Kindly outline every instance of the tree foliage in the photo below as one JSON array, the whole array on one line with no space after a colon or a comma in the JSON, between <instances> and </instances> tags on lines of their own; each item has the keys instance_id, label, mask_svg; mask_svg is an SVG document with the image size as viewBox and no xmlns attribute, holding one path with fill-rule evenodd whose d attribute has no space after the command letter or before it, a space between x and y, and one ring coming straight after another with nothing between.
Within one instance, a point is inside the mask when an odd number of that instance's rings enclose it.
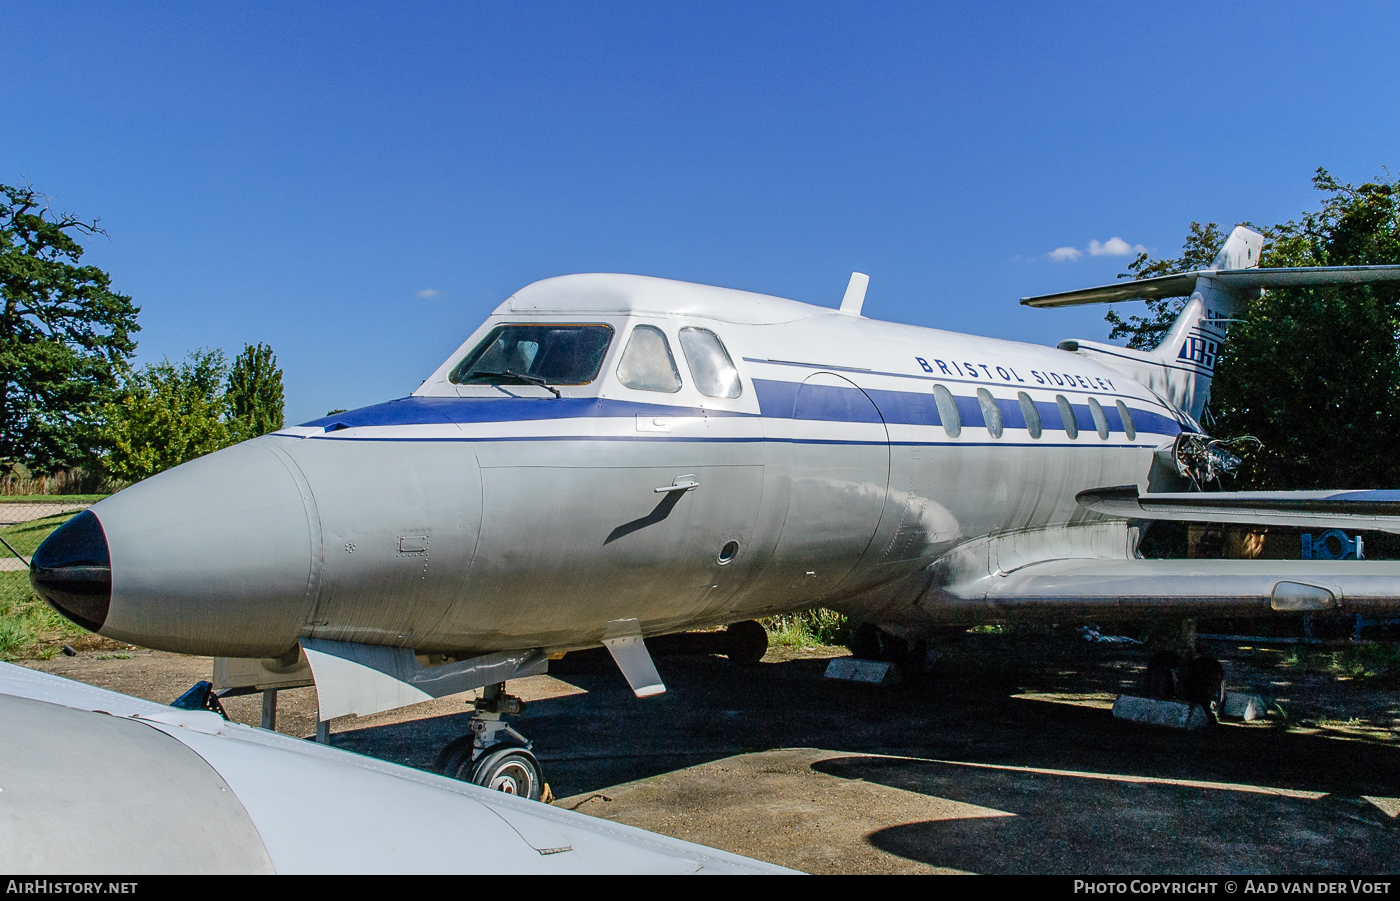
<instances>
[{"instance_id":1,"label":"tree foliage","mask_svg":"<svg viewBox=\"0 0 1400 901\"><path fill-rule=\"evenodd\" d=\"M165 360L125 374L119 393L103 407L103 468L110 477L122 481L136 481L198 457L283 426L282 374L270 347L245 345L231 367L222 351L203 349L192 352L180 364Z\"/></svg>"},{"instance_id":2,"label":"tree foliage","mask_svg":"<svg viewBox=\"0 0 1400 901\"><path fill-rule=\"evenodd\" d=\"M1226 437L1254 435L1264 447L1248 455L1233 489L1281 489L1395 487L1400 481L1400 404L1400 286L1385 285L1271 289L1249 303L1242 321L1231 325L1212 385L1208 420L1214 433ZM1260 229L1266 239L1260 262L1265 267L1400 264L1400 187L1392 177L1356 186L1340 183L1320 167L1312 181L1323 197L1321 208L1294 221ZM1208 267L1226 236L1215 223L1192 223L1180 258L1155 260L1142 253L1130 264L1131 276L1143 278ZM1150 302L1148 316L1122 318L1110 310L1113 338L1128 338L1129 346L1147 350L1158 343L1184 305L1185 297Z\"/></svg>"},{"instance_id":3,"label":"tree foliage","mask_svg":"<svg viewBox=\"0 0 1400 901\"><path fill-rule=\"evenodd\" d=\"M234 361L229 371L227 389L229 425L231 434L239 440L256 437L284 427L284 397L281 372L271 348L260 343L255 346L247 345Z\"/></svg>"},{"instance_id":4,"label":"tree foliage","mask_svg":"<svg viewBox=\"0 0 1400 901\"><path fill-rule=\"evenodd\" d=\"M98 267L79 264L84 250L78 239L104 233L95 220L86 222L69 213L53 214L48 199L31 188L0 185L0 364L0 465L22 464L35 471L49 471L79 464L89 457L98 438L95 414L117 386L117 374L134 352L138 309L129 297L111 290L110 276Z\"/></svg>"},{"instance_id":5,"label":"tree foliage","mask_svg":"<svg viewBox=\"0 0 1400 901\"><path fill-rule=\"evenodd\" d=\"M1232 326L1211 391L1216 433L1224 435L1253 434L1263 442L1263 449L1248 456L1238 488L1395 488L1400 478L1400 372L1400 285L1385 283L1367 286L1336 286L1269 290L1250 304L1243 322ZM1400 187L1393 178L1355 186L1340 183L1320 168L1312 182L1325 196L1320 209L1272 229L1261 259L1264 267L1400 264Z\"/></svg>"},{"instance_id":6,"label":"tree foliage","mask_svg":"<svg viewBox=\"0 0 1400 901\"><path fill-rule=\"evenodd\" d=\"M119 394L104 407L106 453L103 459L104 470L113 478L124 481L136 481L233 443L226 420L228 405L222 385L228 369L223 351L202 349L189 354L186 360L174 365L167 359L127 374Z\"/></svg>"}]
</instances>

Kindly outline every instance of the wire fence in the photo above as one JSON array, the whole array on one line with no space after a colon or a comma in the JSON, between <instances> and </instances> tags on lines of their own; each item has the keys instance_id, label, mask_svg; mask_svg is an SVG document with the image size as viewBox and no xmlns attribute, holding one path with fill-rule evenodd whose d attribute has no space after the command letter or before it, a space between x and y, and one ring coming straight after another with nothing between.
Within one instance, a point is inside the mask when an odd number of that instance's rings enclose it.
<instances>
[{"instance_id":1,"label":"wire fence","mask_svg":"<svg viewBox=\"0 0 1400 901\"><path fill-rule=\"evenodd\" d=\"M10 501L0 496L0 573L27 569L29 556L48 533L66 518L92 505L90 501L78 500Z\"/></svg>"},{"instance_id":2,"label":"wire fence","mask_svg":"<svg viewBox=\"0 0 1400 901\"><path fill-rule=\"evenodd\" d=\"M92 505L88 502L73 501L63 502L9 502L0 496L0 528L67 513L76 513Z\"/></svg>"}]
</instances>

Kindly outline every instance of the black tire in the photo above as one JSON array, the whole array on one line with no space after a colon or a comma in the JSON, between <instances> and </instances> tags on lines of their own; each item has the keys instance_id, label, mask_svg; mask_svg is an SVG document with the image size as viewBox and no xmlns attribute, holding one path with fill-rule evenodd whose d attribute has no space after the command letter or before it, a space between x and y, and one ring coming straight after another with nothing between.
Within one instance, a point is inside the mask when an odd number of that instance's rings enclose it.
<instances>
[{"instance_id":1,"label":"black tire","mask_svg":"<svg viewBox=\"0 0 1400 901\"><path fill-rule=\"evenodd\" d=\"M462 781L470 781L472 756L475 745L475 736L471 732L446 745L439 755L434 769L442 775Z\"/></svg>"},{"instance_id":2,"label":"black tire","mask_svg":"<svg viewBox=\"0 0 1400 901\"><path fill-rule=\"evenodd\" d=\"M1186 702L1200 705L1209 713L1212 703L1219 705L1223 703L1224 685L1224 668L1216 659L1203 655L1196 655L1188 661L1182 671L1180 683L1180 698Z\"/></svg>"},{"instance_id":3,"label":"black tire","mask_svg":"<svg viewBox=\"0 0 1400 901\"><path fill-rule=\"evenodd\" d=\"M750 620L729 625L725 631L727 649L726 654L731 661L743 665L753 665L760 662L768 650L768 632L759 622Z\"/></svg>"},{"instance_id":4,"label":"black tire","mask_svg":"<svg viewBox=\"0 0 1400 901\"><path fill-rule=\"evenodd\" d=\"M541 799L544 783L537 759L528 749L516 746L504 746L485 753L471 766L471 782L484 787L536 801Z\"/></svg>"},{"instance_id":5,"label":"black tire","mask_svg":"<svg viewBox=\"0 0 1400 901\"><path fill-rule=\"evenodd\" d=\"M1172 700L1176 695L1173 671L1180 665L1179 657L1171 651L1163 651L1154 655L1148 662L1143 678L1143 693L1145 697L1160 700Z\"/></svg>"}]
</instances>

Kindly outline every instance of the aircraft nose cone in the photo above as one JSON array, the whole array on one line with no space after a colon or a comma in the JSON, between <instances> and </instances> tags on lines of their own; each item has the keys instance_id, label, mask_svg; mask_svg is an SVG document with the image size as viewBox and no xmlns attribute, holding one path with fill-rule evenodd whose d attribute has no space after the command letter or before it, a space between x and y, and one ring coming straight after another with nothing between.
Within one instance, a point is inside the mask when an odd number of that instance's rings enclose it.
<instances>
[{"instance_id":1,"label":"aircraft nose cone","mask_svg":"<svg viewBox=\"0 0 1400 901\"><path fill-rule=\"evenodd\" d=\"M321 529L311 491L300 470L280 449L281 444L297 440L267 436L212 453L148 478L99 502L93 508L110 550L110 599L100 626L103 636L149 648L201 655L240 657L275 657L294 645L317 600Z\"/></svg>"},{"instance_id":2,"label":"aircraft nose cone","mask_svg":"<svg viewBox=\"0 0 1400 901\"><path fill-rule=\"evenodd\" d=\"M83 511L61 526L40 545L31 560L30 580L36 592L60 613L83 628L96 632L101 629L108 615L111 599L111 571L109 549L103 528L97 517L89 511Z\"/></svg>"}]
</instances>

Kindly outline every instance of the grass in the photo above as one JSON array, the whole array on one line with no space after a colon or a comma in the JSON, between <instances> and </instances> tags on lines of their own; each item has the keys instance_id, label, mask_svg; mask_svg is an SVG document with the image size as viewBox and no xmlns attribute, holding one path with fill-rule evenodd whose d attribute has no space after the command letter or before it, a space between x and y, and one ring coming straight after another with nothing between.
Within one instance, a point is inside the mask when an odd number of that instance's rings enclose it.
<instances>
[{"instance_id":1,"label":"grass","mask_svg":"<svg viewBox=\"0 0 1400 901\"><path fill-rule=\"evenodd\" d=\"M0 660L29 659L46 659L53 656L66 641L88 633L64 618L35 595L30 586L27 571L0 572Z\"/></svg>"},{"instance_id":2,"label":"grass","mask_svg":"<svg viewBox=\"0 0 1400 901\"><path fill-rule=\"evenodd\" d=\"M40 599L31 588L26 570L0 572L0 660L29 659L46 659L53 656L65 641L85 635L86 631L68 621ZM69 518L68 513L6 527L0 534L22 554L29 556L50 533ZM0 554L9 557L9 552L0 547Z\"/></svg>"},{"instance_id":3,"label":"grass","mask_svg":"<svg viewBox=\"0 0 1400 901\"><path fill-rule=\"evenodd\" d=\"M770 645L779 647L798 648L830 646L846 644L850 639L847 617L830 610L818 608L795 613L765 618L761 622L768 631Z\"/></svg>"},{"instance_id":4,"label":"grass","mask_svg":"<svg viewBox=\"0 0 1400 901\"><path fill-rule=\"evenodd\" d=\"M71 517L72 513L63 513L0 528L0 536L24 556L30 556L48 535ZM0 545L0 556L9 556L9 552Z\"/></svg>"},{"instance_id":5,"label":"grass","mask_svg":"<svg viewBox=\"0 0 1400 901\"><path fill-rule=\"evenodd\" d=\"M1400 674L1400 644L1388 642L1379 644L1365 644L1333 650L1316 649L1304 646L1296 646L1289 651L1283 661L1283 665L1296 671L1335 675L1342 678L1361 679Z\"/></svg>"}]
</instances>

